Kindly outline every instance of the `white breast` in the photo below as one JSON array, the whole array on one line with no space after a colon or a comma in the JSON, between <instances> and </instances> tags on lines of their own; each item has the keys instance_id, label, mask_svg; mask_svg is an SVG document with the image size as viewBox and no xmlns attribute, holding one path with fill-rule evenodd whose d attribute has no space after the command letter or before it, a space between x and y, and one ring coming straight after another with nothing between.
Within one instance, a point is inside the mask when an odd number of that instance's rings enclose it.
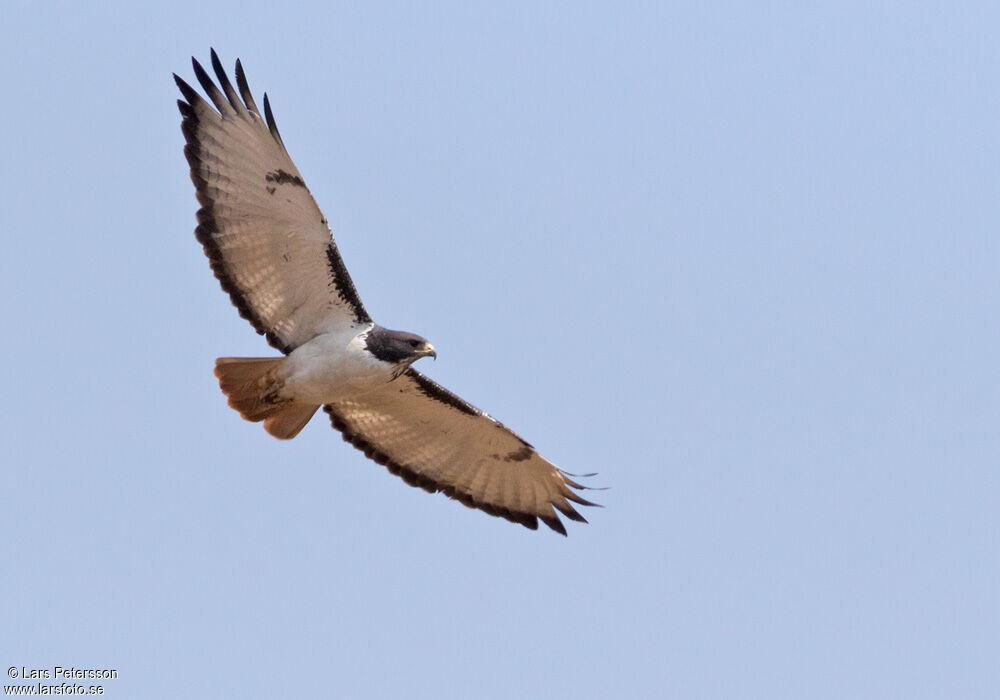
<instances>
[{"instance_id":1,"label":"white breast","mask_svg":"<svg viewBox=\"0 0 1000 700\"><path fill-rule=\"evenodd\" d=\"M365 339L368 329L364 329L359 335L356 329L345 332L321 334L294 350L286 359L284 367L286 377L282 396L315 405L331 403L364 393L392 379L393 366L375 358L366 350Z\"/></svg>"}]
</instances>

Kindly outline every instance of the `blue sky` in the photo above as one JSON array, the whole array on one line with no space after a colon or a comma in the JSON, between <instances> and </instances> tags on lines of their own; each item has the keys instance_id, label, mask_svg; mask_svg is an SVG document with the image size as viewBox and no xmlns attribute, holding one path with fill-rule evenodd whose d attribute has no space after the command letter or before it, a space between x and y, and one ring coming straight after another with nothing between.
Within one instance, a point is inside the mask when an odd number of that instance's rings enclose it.
<instances>
[{"instance_id":1,"label":"blue sky","mask_svg":"<svg viewBox=\"0 0 1000 700\"><path fill-rule=\"evenodd\" d=\"M999 12L992 3L407 3L177 3L162 4L7 3L0 26L4 138L0 186L7 398L0 427L5 496L0 515L0 660L8 666L117 668L106 697L363 697L994 698L1000 695L1000 481L1000 280L1000 81ZM215 356L270 354L218 287L192 234L196 204L184 160L172 71L191 81L190 55L206 61L213 45L229 67L240 56L256 94L268 90L285 143L326 215L366 307L380 323L429 337L440 352L427 374L514 428L560 466L610 488L567 537L525 530L407 486L343 442L321 415L294 442L277 442L227 408L211 371Z\"/></svg>"}]
</instances>

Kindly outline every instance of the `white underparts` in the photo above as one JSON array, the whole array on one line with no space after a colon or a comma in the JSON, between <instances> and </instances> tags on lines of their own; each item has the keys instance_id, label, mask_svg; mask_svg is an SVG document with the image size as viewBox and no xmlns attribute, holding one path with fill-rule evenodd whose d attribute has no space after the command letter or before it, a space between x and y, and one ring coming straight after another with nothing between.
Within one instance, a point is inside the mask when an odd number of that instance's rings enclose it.
<instances>
[{"instance_id":1,"label":"white underparts","mask_svg":"<svg viewBox=\"0 0 1000 700\"><path fill-rule=\"evenodd\" d=\"M284 384L281 393L283 399L318 405L332 403L367 392L391 380L395 365L378 360L367 350L365 338L370 326L364 328L360 335L355 328L345 332L321 334L300 346L287 356L283 364Z\"/></svg>"}]
</instances>

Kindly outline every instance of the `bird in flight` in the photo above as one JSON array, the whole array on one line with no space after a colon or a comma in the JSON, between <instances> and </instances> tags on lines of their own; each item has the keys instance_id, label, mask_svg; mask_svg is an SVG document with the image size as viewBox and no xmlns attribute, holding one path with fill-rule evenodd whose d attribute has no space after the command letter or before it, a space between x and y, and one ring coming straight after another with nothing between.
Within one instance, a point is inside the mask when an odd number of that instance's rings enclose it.
<instances>
[{"instance_id":1,"label":"bird in flight","mask_svg":"<svg viewBox=\"0 0 1000 700\"><path fill-rule=\"evenodd\" d=\"M383 328L374 322L364 307L335 244L329 225L285 148L265 93L263 117L252 96L240 60L236 60L234 88L213 49L210 60L219 84L192 58L194 73L210 103L175 73L174 78L184 100L178 100L186 146L184 150L199 204L196 233L214 273L240 313L283 356L262 358L217 358L214 371L231 407L278 439L293 439L321 406L345 440L409 484L446 495L468 506L536 530L539 520L564 536L567 531L555 511L574 521L587 522L571 504L594 505L576 493L586 488L542 457L529 443L488 415L415 370L411 364L425 356L437 357L433 344L416 334Z\"/></svg>"}]
</instances>

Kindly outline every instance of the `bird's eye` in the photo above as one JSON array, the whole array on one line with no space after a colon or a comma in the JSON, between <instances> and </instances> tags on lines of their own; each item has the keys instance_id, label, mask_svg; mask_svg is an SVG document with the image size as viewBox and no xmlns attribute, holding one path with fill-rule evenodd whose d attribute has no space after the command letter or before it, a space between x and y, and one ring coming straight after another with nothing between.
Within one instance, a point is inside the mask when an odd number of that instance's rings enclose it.
<instances>
[{"instance_id":1,"label":"bird's eye","mask_svg":"<svg viewBox=\"0 0 1000 700\"><path fill-rule=\"evenodd\" d=\"M413 339L415 340L410 340L409 343L411 347L415 348L419 347L420 343L420 341Z\"/></svg>"}]
</instances>

